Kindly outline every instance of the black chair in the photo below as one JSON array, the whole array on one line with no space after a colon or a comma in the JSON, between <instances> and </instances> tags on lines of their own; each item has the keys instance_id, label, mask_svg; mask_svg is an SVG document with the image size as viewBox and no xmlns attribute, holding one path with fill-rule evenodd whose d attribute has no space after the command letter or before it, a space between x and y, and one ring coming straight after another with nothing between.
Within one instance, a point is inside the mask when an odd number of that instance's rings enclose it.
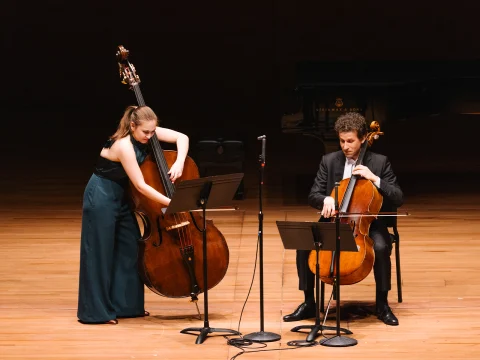
<instances>
[{"instance_id":1,"label":"black chair","mask_svg":"<svg viewBox=\"0 0 480 360\"><path fill-rule=\"evenodd\" d=\"M244 172L244 164L245 156L244 145L242 141L234 140L224 140L220 138L216 140L202 140L197 142L193 152L193 157L199 169L200 176L203 177L233 173L237 173ZM245 199L243 178L233 199L240 200Z\"/></svg>"},{"instance_id":2,"label":"black chair","mask_svg":"<svg viewBox=\"0 0 480 360\"><path fill-rule=\"evenodd\" d=\"M396 215L391 217L387 217L388 220L386 220L387 225L392 242L392 247L395 246L395 256L397 284L397 295L399 303L403 302L402 291L401 269L400 264L400 236L397 227L397 219Z\"/></svg>"}]
</instances>

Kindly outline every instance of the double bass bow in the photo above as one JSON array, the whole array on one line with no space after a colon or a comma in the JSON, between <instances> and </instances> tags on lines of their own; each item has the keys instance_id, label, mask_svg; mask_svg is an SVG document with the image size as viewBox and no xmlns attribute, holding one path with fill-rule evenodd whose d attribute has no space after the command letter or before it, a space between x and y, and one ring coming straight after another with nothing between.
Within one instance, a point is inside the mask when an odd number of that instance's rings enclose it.
<instances>
[{"instance_id":1,"label":"double bass bow","mask_svg":"<svg viewBox=\"0 0 480 360\"><path fill-rule=\"evenodd\" d=\"M173 298L190 296L195 303L198 299L197 295L203 292L203 237L196 224L204 223L203 217L197 212L176 213L165 216L162 211L162 205L150 199L143 195L131 184L130 191L135 213L143 225L144 230L141 239L139 239L138 266L139 273L145 285L152 291L159 295ZM169 169L176 160L177 151L163 150L157 136L152 136L149 141L151 152L140 166L145 182L167 197L172 198L175 188L168 175ZM229 250L223 234L216 228L211 220L207 220L207 235L208 276L207 281L209 289L217 285L225 276L229 262ZM116 54L122 83L129 85L130 89L134 91L139 106L146 106L139 87L140 79L134 66L128 60L129 51L120 45ZM198 166L188 155L185 160L183 173L176 183L186 180L199 178Z\"/></svg>"},{"instance_id":2,"label":"double bass bow","mask_svg":"<svg viewBox=\"0 0 480 360\"><path fill-rule=\"evenodd\" d=\"M352 175L352 177L344 179L339 183L338 194L339 210L341 221L350 225L354 235L358 252L342 252L340 259L340 285L346 285L355 284L365 279L372 270L375 259L373 241L369 236L370 225L376 218L382 206L383 198L371 180L363 179L356 175ZM320 272L319 276L322 282L333 285L337 271L331 271L335 268L333 265L335 257L334 252L321 250L320 255ZM362 165L367 148L382 134L378 121L373 121L370 125L371 132L366 135L366 141L362 144L359 156L356 165ZM316 274L316 251L311 250L308 260L309 267L312 272ZM335 188L330 196L334 197ZM335 222L335 216L330 220Z\"/></svg>"}]
</instances>

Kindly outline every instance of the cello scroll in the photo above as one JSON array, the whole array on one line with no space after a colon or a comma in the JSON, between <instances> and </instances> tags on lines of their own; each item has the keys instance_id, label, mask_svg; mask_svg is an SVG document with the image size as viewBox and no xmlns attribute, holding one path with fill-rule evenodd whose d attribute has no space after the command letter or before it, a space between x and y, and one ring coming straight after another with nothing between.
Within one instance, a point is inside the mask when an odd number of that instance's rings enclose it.
<instances>
[{"instance_id":1,"label":"cello scroll","mask_svg":"<svg viewBox=\"0 0 480 360\"><path fill-rule=\"evenodd\" d=\"M377 140L379 137L379 135L384 135L384 133L380 131L380 124L376 121L372 121L370 125L371 132L367 133L366 137L368 144L368 146L372 146L374 140Z\"/></svg>"}]
</instances>

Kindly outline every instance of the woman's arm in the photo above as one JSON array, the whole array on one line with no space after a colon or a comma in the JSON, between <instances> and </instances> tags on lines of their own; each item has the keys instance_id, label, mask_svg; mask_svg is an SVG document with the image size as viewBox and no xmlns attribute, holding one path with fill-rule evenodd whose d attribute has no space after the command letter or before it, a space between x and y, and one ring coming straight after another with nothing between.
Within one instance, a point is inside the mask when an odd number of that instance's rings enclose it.
<instances>
[{"instance_id":1,"label":"woman's arm","mask_svg":"<svg viewBox=\"0 0 480 360\"><path fill-rule=\"evenodd\" d=\"M184 163L188 152L189 146L189 140L188 136L182 133L170 129L158 127L156 129L157 138L162 141L170 143L176 143L177 147L177 158L175 162L170 169L168 173L172 182L173 182L182 175L183 171Z\"/></svg>"},{"instance_id":2,"label":"woman's arm","mask_svg":"<svg viewBox=\"0 0 480 360\"><path fill-rule=\"evenodd\" d=\"M154 189L146 183L137 161L133 147L130 141L119 141L116 150L117 155L131 182L139 192L147 197L164 205L168 206L170 199Z\"/></svg>"}]
</instances>

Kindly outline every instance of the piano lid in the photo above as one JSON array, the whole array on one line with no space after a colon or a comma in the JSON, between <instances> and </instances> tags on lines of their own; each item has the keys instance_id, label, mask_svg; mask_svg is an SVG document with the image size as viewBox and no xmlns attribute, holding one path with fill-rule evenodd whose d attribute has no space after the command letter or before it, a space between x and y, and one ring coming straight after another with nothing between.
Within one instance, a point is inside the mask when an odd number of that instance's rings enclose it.
<instances>
[{"instance_id":1,"label":"piano lid","mask_svg":"<svg viewBox=\"0 0 480 360\"><path fill-rule=\"evenodd\" d=\"M364 87L370 87L402 85L440 81L470 79L480 79L480 60L422 61L380 61L305 61L297 64L297 86L301 88L310 87L335 87L344 86L353 87L357 86Z\"/></svg>"}]
</instances>

